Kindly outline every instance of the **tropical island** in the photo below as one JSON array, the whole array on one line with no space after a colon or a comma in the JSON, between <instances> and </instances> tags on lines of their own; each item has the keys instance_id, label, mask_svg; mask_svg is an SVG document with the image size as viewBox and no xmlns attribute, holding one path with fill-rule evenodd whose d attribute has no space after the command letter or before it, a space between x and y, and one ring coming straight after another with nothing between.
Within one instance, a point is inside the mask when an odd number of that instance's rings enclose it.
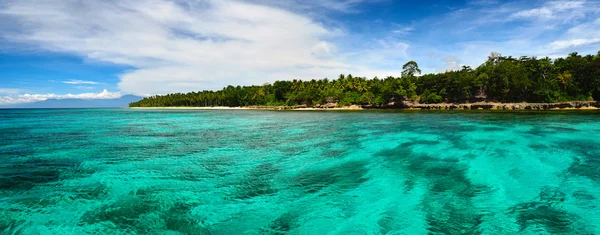
<instances>
[{"instance_id":1,"label":"tropical island","mask_svg":"<svg viewBox=\"0 0 600 235\"><path fill-rule=\"evenodd\" d=\"M438 73L422 74L416 61L410 61L403 65L400 77L373 78L357 77L342 74L336 79L277 81L271 84L248 86L229 86L217 91L206 91L150 96L136 102L130 103L130 107L242 107L262 109L304 109L308 108L321 109L346 108L350 107L359 108L469 109L556 109L571 108L598 109L600 100L600 51L595 55L580 55L574 51L565 58L505 57L498 53L492 53L484 63L474 69L463 65L462 69Z\"/></svg>"}]
</instances>

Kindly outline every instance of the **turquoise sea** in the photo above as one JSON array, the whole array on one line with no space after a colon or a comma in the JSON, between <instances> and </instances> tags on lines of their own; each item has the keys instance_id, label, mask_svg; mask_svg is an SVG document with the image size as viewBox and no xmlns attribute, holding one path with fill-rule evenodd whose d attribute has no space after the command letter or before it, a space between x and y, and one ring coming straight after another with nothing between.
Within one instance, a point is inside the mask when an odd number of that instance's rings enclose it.
<instances>
[{"instance_id":1,"label":"turquoise sea","mask_svg":"<svg viewBox=\"0 0 600 235\"><path fill-rule=\"evenodd\" d=\"M0 110L0 234L600 234L600 111L503 112L415 111L377 112L205 110L72 109L68 110Z\"/></svg>"}]
</instances>

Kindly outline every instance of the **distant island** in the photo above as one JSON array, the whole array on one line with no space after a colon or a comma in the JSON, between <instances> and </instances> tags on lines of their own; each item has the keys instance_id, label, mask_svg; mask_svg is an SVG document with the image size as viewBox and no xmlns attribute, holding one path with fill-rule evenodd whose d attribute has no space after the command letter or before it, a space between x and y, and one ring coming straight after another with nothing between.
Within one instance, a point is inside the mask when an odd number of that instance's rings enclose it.
<instances>
[{"instance_id":1,"label":"distant island","mask_svg":"<svg viewBox=\"0 0 600 235\"><path fill-rule=\"evenodd\" d=\"M30 103L19 104L8 106L0 106L0 108L30 109L38 109L61 108L122 108L127 107L129 103L142 99L143 97L131 95L125 95L121 97L114 99L78 99L74 98L68 99L51 99Z\"/></svg>"},{"instance_id":2,"label":"distant island","mask_svg":"<svg viewBox=\"0 0 600 235\"><path fill-rule=\"evenodd\" d=\"M600 97L600 51L595 55L580 55L574 51L565 58L507 57L492 52L487 61L474 69L466 65L459 70L433 74L422 74L416 61L409 61L402 68L401 77L370 78L341 75L336 79L278 81L260 86L228 86L218 91L207 91L151 96L129 104L130 107L241 107L267 109L321 109L346 108L350 109L373 108L457 109L529 109L598 108Z\"/></svg>"}]
</instances>

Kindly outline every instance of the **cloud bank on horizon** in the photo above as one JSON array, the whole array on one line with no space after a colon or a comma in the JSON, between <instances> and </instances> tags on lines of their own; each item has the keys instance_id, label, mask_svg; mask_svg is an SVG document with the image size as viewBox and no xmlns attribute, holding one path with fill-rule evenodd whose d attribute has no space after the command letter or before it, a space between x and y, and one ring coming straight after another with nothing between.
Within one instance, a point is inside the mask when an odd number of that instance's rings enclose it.
<instances>
[{"instance_id":1,"label":"cloud bank on horizon","mask_svg":"<svg viewBox=\"0 0 600 235\"><path fill-rule=\"evenodd\" d=\"M148 95L222 88L227 85L244 85L261 84L277 80L335 78L342 73L368 77L398 75L402 64L409 60L416 60L426 73L459 68L463 65L478 66L491 51L514 56L563 56L573 51L596 54L600 44L600 2L589 0L549 1L501 1L483 0L462 2L454 5L445 5L441 2L407 3L388 0L325 0L308 2L295 0L127 0L123 1L105 0L4 0L0 5L0 40L7 47L0 47L0 54L9 57L14 54L36 57L41 54L47 57L67 55L79 58L87 63L122 68L116 75L106 73L107 80L90 79L86 77L70 77L55 83L83 90L104 90L99 93L57 95L61 89L41 95L34 79L19 83L10 77L3 77L0 82L0 105L35 101L52 97L110 98L122 94ZM105 86L114 86L117 92L107 92ZM48 80L41 74L39 80Z\"/></svg>"},{"instance_id":2,"label":"cloud bank on horizon","mask_svg":"<svg viewBox=\"0 0 600 235\"><path fill-rule=\"evenodd\" d=\"M55 94L51 93L47 94L27 94L7 96L0 96L0 105L12 105L16 104L29 103L43 101L50 99L58 99L56 100L68 99L114 99L122 97L122 94L119 92L110 92L105 89L99 93L91 93L69 94Z\"/></svg>"}]
</instances>

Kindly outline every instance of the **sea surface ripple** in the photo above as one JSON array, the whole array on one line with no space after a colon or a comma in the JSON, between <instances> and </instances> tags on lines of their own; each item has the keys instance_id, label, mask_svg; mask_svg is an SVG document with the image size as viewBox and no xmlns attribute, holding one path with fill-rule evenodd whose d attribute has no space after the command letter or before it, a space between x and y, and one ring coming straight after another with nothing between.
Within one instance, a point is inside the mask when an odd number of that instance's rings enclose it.
<instances>
[{"instance_id":1,"label":"sea surface ripple","mask_svg":"<svg viewBox=\"0 0 600 235\"><path fill-rule=\"evenodd\" d=\"M0 234L600 234L600 113L596 111L508 112L448 111L353 112L214 110L71 109L67 110L0 110Z\"/></svg>"}]
</instances>

